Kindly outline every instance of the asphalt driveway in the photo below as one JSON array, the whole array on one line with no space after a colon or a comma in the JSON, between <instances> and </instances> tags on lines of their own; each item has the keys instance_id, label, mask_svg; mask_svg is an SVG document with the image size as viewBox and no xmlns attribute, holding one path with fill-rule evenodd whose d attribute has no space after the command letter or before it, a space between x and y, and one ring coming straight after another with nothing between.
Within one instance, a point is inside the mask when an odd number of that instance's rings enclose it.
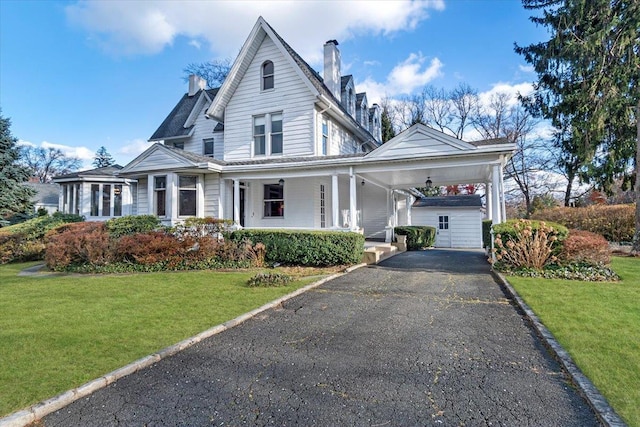
<instances>
[{"instance_id":1,"label":"asphalt driveway","mask_svg":"<svg viewBox=\"0 0 640 427\"><path fill-rule=\"evenodd\" d=\"M44 418L44 426L184 426L299 425L339 426L499 425L516 426L598 426L597 419L494 280L482 252L433 250L400 254L378 266L359 269L294 298L272 310L127 377Z\"/></svg>"}]
</instances>

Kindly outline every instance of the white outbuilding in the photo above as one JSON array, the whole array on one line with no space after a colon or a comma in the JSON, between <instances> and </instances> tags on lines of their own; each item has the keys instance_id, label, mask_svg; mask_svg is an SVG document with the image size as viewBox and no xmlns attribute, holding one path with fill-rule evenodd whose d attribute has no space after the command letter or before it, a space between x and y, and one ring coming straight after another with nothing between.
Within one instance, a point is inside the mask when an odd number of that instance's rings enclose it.
<instances>
[{"instance_id":1,"label":"white outbuilding","mask_svg":"<svg viewBox=\"0 0 640 427\"><path fill-rule=\"evenodd\" d=\"M482 220L483 216L481 195L463 195L461 196L449 196L427 197L416 200L412 206L411 215L412 225L422 225L431 226L436 229L436 239L435 246L442 248L482 248Z\"/></svg>"}]
</instances>

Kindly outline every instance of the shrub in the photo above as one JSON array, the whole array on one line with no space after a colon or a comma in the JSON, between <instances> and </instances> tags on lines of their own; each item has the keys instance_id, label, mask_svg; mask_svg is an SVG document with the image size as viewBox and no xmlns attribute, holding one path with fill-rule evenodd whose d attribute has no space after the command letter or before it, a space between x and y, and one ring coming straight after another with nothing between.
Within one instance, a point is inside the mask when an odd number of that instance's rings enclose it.
<instances>
[{"instance_id":1,"label":"shrub","mask_svg":"<svg viewBox=\"0 0 640 427\"><path fill-rule=\"evenodd\" d=\"M3 228L0 234L0 264L17 261L27 261L43 259L45 252L45 247L44 236L49 230L53 229L61 224L83 221L83 217L78 215L64 214L57 212L50 216L49 215L39 216L22 223Z\"/></svg>"},{"instance_id":2,"label":"shrub","mask_svg":"<svg viewBox=\"0 0 640 427\"><path fill-rule=\"evenodd\" d=\"M284 286L292 280L290 276L280 273L273 273L269 272L267 273L259 273L248 280L247 286L252 287L273 287Z\"/></svg>"},{"instance_id":3,"label":"shrub","mask_svg":"<svg viewBox=\"0 0 640 427\"><path fill-rule=\"evenodd\" d=\"M407 236L407 250L420 250L427 247L431 247L435 244L436 230L434 227L426 226L399 226L394 228L394 233L397 235L403 235Z\"/></svg>"},{"instance_id":4,"label":"shrub","mask_svg":"<svg viewBox=\"0 0 640 427\"><path fill-rule=\"evenodd\" d=\"M564 207L544 210L535 213L531 218L548 221L553 221L564 225L569 228L593 232L604 236L606 240L613 242L632 242L635 229L635 204L628 204L626 205L595 205L586 207L576 208Z\"/></svg>"},{"instance_id":5,"label":"shrub","mask_svg":"<svg viewBox=\"0 0 640 427\"><path fill-rule=\"evenodd\" d=\"M490 248L491 246L491 230L492 224L493 224L491 219L486 219L482 221L482 234L483 248Z\"/></svg>"},{"instance_id":6,"label":"shrub","mask_svg":"<svg viewBox=\"0 0 640 427\"><path fill-rule=\"evenodd\" d=\"M106 221L106 227L111 237L118 238L127 235L132 235L138 233L144 233L158 229L160 226L160 220L154 215L130 215L116 218Z\"/></svg>"},{"instance_id":7,"label":"shrub","mask_svg":"<svg viewBox=\"0 0 640 427\"><path fill-rule=\"evenodd\" d=\"M600 264L605 265L610 263L610 254L608 242L603 236L588 231L580 230L570 230L568 236L563 242L562 249L559 257L562 262L567 263L584 263L594 265Z\"/></svg>"},{"instance_id":8,"label":"shrub","mask_svg":"<svg viewBox=\"0 0 640 427\"><path fill-rule=\"evenodd\" d=\"M364 246L364 235L350 232L286 230L253 230L237 230L232 233L231 239L238 242L247 240L255 244L262 243L266 249L265 260L268 264L279 263L291 265L314 266L326 266L352 264L361 263Z\"/></svg>"},{"instance_id":9,"label":"shrub","mask_svg":"<svg viewBox=\"0 0 640 427\"><path fill-rule=\"evenodd\" d=\"M77 223L64 224L50 231L46 237L46 245L45 262L50 269L57 271L65 271L68 267L86 264L93 265L105 265L113 260L113 253L112 242L103 222L83 222Z\"/></svg>"},{"instance_id":10,"label":"shrub","mask_svg":"<svg viewBox=\"0 0 640 427\"><path fill-rule=\"evenodd\" d=\"M521 220L509 221L494 226L495 240L494 250L497 260L508 266L519 268L530 268L541 270L548 263L556 260L556 255L559 251L560 246L559 242L565 238L568 232L566 228L557 224L550 224L540 221Z\"/></svg>"}]
</instances>

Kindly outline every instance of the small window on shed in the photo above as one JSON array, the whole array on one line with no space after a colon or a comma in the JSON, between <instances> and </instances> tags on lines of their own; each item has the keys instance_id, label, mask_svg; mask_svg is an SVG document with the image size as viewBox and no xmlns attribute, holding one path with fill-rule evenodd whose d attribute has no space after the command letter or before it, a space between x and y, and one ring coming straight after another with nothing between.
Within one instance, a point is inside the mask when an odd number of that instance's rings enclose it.
<instances>
[{"instance_id":1,"label":"small window on shed","mask_svg":"<svg viewBox=\"0 0 640 427\"><path fill-rule=\"evenodd\" d=\"M274 88L274 65L272 61L265 61L262 66L262 90L268 90Z\"/></svg>"}]
</instances>

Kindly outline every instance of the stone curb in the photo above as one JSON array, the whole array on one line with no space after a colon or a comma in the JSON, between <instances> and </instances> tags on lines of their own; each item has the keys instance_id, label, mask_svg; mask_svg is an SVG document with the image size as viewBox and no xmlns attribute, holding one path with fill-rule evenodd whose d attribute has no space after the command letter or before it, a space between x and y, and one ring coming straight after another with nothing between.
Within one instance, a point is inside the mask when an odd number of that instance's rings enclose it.
<instances>
[{"instance_id":1,"label":"stone curb","mask_svg":"<svg viewBox=\"0 0 640 427\"><path fill-rule=\"evenodd\" d=\"M513 300L523 312L547 348L552 354L561 364L568 373L582 396L588 403L602 424L608 427L627 427L627 425L616 413L606 400L589 379L585 376L574 362L567 351L561 346L550 331L546 328L528 305L524 301L504 276L493 270L491 271L498 282L508 293Z\"/></svg>"},{"instance_id":2,"label":"stone curb","mask_svg":"<svg viewBox=\"0 0 640 427\"><path fill-rule=\"evenodd\" d=\"M262 306L226 322L215 326L201 333L158 351L153 354L137 360L123 367L106 374L99 378L51 398L35 404L26 409L12 413L0 419L0 427L23 427L84 397L128 375L152 365L163 359L173 355L203 340L240 324L266 310L277 307L286 301L336 278L367 265L359 264L348 268L342 273L337 273L312 283Z\"/></svg>"}]
</instances>

